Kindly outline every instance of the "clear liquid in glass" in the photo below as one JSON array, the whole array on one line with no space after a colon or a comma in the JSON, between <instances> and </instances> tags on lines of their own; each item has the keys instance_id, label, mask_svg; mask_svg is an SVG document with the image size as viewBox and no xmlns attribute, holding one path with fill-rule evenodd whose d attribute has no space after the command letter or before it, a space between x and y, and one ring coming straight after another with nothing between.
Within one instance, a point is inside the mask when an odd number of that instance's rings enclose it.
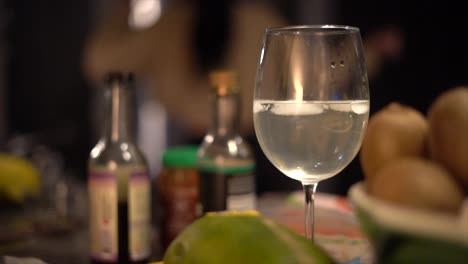
<instances>
[{"instance_id":1,"label":"clear liquid in glass","mask_svg":"<svg viewBox=\"0 0 468 264\"><path fill-rule=\"evenodd\" d=\"M281 101L255 100L254 105L254 122L256 134L263 151L272 163L287 176L305 183L315 183L335 175L348 165L358 152L367 123L369 110L369 100L315 101Z\"/></svg>"}]
</instances>

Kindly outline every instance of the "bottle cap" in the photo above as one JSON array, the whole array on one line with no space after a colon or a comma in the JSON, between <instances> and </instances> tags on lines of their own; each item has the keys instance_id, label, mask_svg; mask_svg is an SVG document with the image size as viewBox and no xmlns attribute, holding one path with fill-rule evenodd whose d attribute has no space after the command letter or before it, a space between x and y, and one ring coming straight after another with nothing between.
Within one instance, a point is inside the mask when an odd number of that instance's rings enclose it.
<instances>
[{"instance_id":1,"label":"bottle cap","mask_svg":"<svg viewBox=\"0 0 468 264\"><path fill-rule=\"evenodd\" d=\"M211 85L214 93L220 96L224 96L237 93L239 92L238 79L236 72L228 70L219 70L210 72L209 76Z\"/></svg>"},{"instance_id":2,"label":"bottle cap","mask_svg":"<svg viewBox=\"0 0 468 264\"><path fill-rule=\"evenodd\" d=\"M197 166L197 156L198 146L188 145L183 145L185 146L180 146L169 148L164 152L163 157L163 165L169 167L189 168Z\"/></svg>"}]
</instances>

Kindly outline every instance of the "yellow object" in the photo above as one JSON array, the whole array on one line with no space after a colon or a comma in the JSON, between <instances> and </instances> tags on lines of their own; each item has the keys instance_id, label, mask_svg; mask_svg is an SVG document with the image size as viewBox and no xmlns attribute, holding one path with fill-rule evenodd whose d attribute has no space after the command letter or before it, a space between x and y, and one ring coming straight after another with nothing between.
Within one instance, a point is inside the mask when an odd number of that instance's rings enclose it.
<instances>
[{"instance_id":1,"label":"yellow object","mask_svg":"<svg viewBox=\"0 0 468 264\"><path fill-rule=\"evenodd\" d=\"M222 216L226 216L229 217L238 215L243 216L260 216L260 214L258 211L254 210L248 210L244 211L232 211L214 212L210 212L206 213L206 216L210 217L211 216L218 217Z\"/></svg>"},{"instance_id":2,"label":"yellow object","mask_svg":"<svg viewBox=\"0 0 468 264\"><path fill-rule=\"evenodd\" d=\"M0 197L16 203L22 203L27 196L36 196L39 194L40 184L39 173L35 166L29 161L23 158L4 153L0 153Z\"/></svg>"},{"instance_id":3,"label":"yellow object","mask_svg":"<svg viewBox=\"0 0 468 264\"><path fill-rule=\"evenodd\" d=\"M211 263L236 264L240 263L247 264L274 264L295 263L299 264L306 263L322 264L335 263L322 249L311 242L303 236L296 233L263 217L255 211L247 211L245 212L232 212L210 213L199 219L185 229L169 246L164 256L164 264L200 264Z\"/></svg>"}]
</instances>

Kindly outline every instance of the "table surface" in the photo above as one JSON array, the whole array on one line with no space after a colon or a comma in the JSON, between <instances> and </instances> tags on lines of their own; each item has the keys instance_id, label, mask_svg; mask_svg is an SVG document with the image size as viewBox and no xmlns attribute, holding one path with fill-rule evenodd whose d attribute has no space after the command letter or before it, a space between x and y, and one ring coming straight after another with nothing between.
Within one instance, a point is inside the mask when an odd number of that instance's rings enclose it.
<instances>
[{"instance_id":1,"label":"table surface","mask_svg":"<svg viewBox=\"0 0 468 264\"><path fill-rule=\"evenodd\" d=\"M342 263L371 263L370 247L364 235L360 230L359 225L354 215L351 207L345 198L332 195L319 193L316 197L316 242ZM0 256L36 257L50 264L59 264L63 263L74 264L80 264L89 263L88 252L88 232L87 227L83 225L72 232L59 233L46 235L32 236L25 240L8 247L0 247ZM298 233L303 234L304 226L303 192L293 193L267 193L258 198L258 210L265 216L277 222L285 225ZM158 240L158 230L154 229L154 252L153 260L161 259L162 254Z\"/></svg>"}]
</instances>

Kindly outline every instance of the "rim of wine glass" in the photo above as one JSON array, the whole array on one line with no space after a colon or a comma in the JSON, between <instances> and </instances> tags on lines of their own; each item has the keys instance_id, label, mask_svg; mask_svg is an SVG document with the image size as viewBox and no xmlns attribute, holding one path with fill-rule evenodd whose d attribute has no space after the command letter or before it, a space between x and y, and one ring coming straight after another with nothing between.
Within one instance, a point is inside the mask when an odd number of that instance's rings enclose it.
<instances>
[{"instance_id":1,"label":"rim of wine glass","mask_svg":"<svg viewBox=\"0 0 468 264\"><path fill-rule=\"evenodd\" d=\"M266 28L266 34L292 34L305 33L310 30L310 33L327 35L344 34L357 33L359 32L359 28L351 26L344 25L325 24L321 25L300 25L281 27L276 27ZM335 29L329 32L328 29ZM318 31L316 30L323 30L324 31Z\"/></svg>"}]
</instances>

